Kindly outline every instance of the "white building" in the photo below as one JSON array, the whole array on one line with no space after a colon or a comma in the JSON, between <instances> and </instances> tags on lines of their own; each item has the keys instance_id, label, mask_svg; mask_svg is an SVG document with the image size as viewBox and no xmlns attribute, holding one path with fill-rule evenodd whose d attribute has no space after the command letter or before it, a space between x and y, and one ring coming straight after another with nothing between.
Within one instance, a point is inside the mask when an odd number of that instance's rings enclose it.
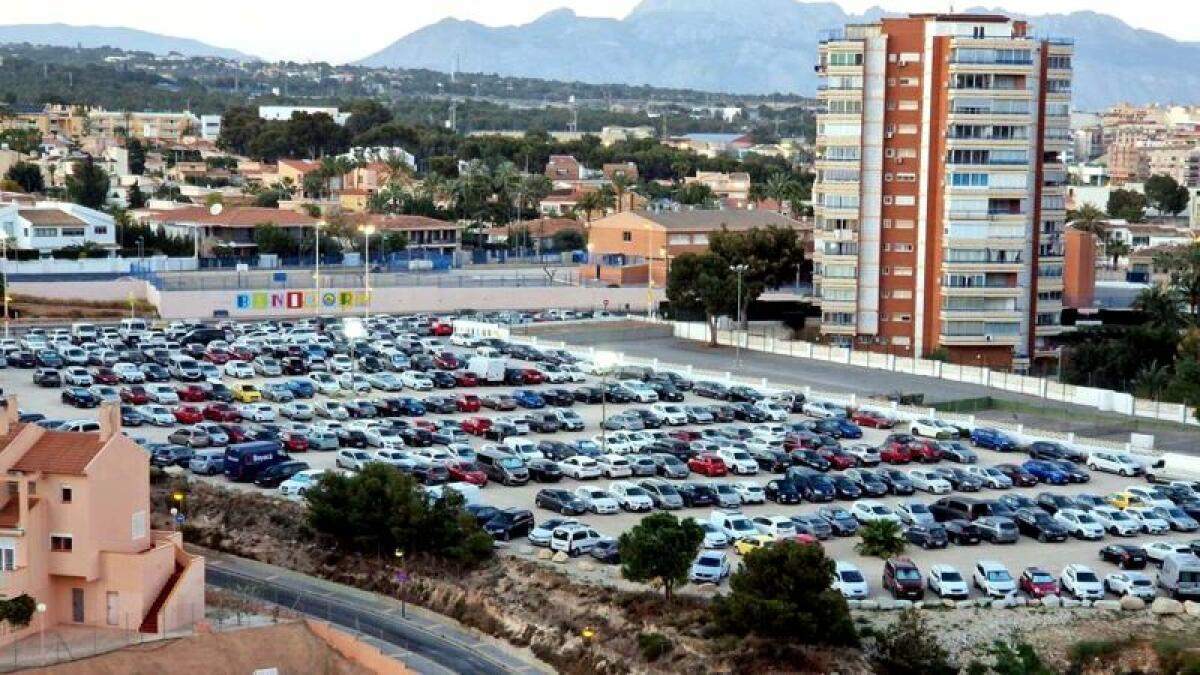
<instances>
[{"instance_id":1,"label":"white building","mask_svg":"<svg viewBox=\"0 0 1200 675\"><path fill-rule=\"evenodd\" d=\"M222 115L200 115L200 136L203 140L216 142L220 134Z\"/></svg>"},{"instance_id":2,"label":"white building","mask_svg":"<svg viewBox=\"0 0 1200 675\"><path fill-rule=\"evenodd\" d=\"M9 247L18 250L36 250L44 256L59 248L82 245L88 241L106 248L116 248L116 227L113 217L102 212L75 204L64 202L41 201L33 205L12 203L0 204L0 233L7 238Z\"/></svg>"},{"instance_id":3,"label":"white building","mask_svg":"<svg viewBox=\"0 0 1200 675\"><path fill-rule=\"evenodd\" d=\"M259 118L270 121L286 121L291 119L294 113L301 113L312 114L323 113L329 115L338 125L345 125L351 114L342 112L335 107L299 106L259 106Z\"/></svg>"}]
</instances>

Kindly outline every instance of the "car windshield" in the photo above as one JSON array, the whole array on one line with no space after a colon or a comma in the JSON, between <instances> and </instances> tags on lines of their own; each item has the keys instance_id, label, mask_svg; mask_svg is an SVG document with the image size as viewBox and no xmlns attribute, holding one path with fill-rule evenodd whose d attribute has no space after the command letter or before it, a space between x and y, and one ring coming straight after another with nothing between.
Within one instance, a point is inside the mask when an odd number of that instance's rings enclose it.
<instances>
[{"instance_id":1,"label":"car windshield","mask_svg":"<svg viewBox=\"0 0 1200 675\"><path fill-rule=\"evenodd\" d=\"M1076 575L1076 579L1078 582L1089 583L1098 583L1098 578L1092 571L1079 571Z\"/></svg>"},{"instance_id":2,"label":"car windshield","mask_svg":"<svg viewBox=\"0 0 1200 675\"><path fill-rule=\"evenodd\" d=\"M878 515L885 515L890 513L889 509L882 505L876 505L870 507L871 512Z\"/></svg>"},{"instance_id":3,"label":"car windshield","mask_svg":"<svg viewBox=\"0 0 1200 675\"><path fill-rule=\"evenodd\" d=\"M705 567L720 567L720 559L714 556L701 556L697 561L697 565Z\"/></svg>"},{"instance_id":4,"label":"car windshield","mask_svg":"<svg viewBox=\"0 0 1200 675\"><path fill-rule=\"evenodd\" d=\"M1002 582L1003 581L1011 581L1011 576L1007 571L1001 570L991 570L987 572L987 579L990 581Z\"/></svg>"},{"instance_id":5,"label":"car windshield","mask_svg":"<svg viewBox=\"0 0 1200 675\"><path fill-rule=\"evenodd\" d=\"M740 519L732 520L732 528L740 532L753 531L757 530L749 520Z\"/></svg>"},{"instance_id":6,"label":"car windshield","mask_svg":"<svg viewBox=\"0 0 1200 675\"><path fill-rule=\"evenodd\" d=\"M640 487L633 486L626 488L625 493L630 496L647 496L648 493Z\"/></svg>"},{"instance_id":7,"label":"car windshield","mask_svg":"<svg viewBox=\"0 0 1200 675\"><path fill-rule=\"evenodd\" d=\"M1029 577L1033 583L1041 584L1054 583L1054 578L1047 573L1034 573Z\"/></svg>"},{"instance_id":8,"label":"car windshield","mask_svg":"<svg viewBox=\"0 0 1200 675\"><path fill-rule=\"evenodd\" d=\"M1148 579L1135 579L1131 581L1132 586L1147 587L1152 587L1155 585Z\"/></svg>"},{"instance_id":9,"label":"car windshield","mask_svg":"<svg viewBox=\"0 0 1200 675\"><path fill-rule=\"evenodd\" d=\"M961 582L962 578L959 572L955 571L946 571L941 574L941 578L943 582Z\"/></svg>"},{"instance_id":10,"label":"car windshield","mask_svg":"<svg viewBox=\"0 0 1200 675\"><path fill-rule=\"evenodd\" d=\"M896 569L895 578L900 580L911 581L920 580L920 573L915 569L902 567Z\"/></svg>"},{"instance_id":11,"label":"car windshield","mask_svg":"<svg viewBox=\"0 0 1200 675\"><path fill-rule=\"evenodd\" d=\"M929 511L926 505L918 502L909 504L908 509L911 513L928 513Z\"/></svg>"},{"instance_id":12,"label":"car windshield","mask_svg":"<svg viewBox=\"0 0 1200 675\"><path fill-rule=\"evenodd\" d=\"M843 582L852 583L860 583L864 581L863 575L857 570L845 570L840 573L840 577Z\"/></svg>"},{"instance_id":13,"label":"car windshield","mask_svg":"<svg viewBox=\"0 0 1200 675\"><path fill-rule=\"evenodd\" d=\"M500 464L503 468L510 469L517 469L522 467L522 462L519 458L512 457L500 459Z\"/></svg>"}]
</instances>

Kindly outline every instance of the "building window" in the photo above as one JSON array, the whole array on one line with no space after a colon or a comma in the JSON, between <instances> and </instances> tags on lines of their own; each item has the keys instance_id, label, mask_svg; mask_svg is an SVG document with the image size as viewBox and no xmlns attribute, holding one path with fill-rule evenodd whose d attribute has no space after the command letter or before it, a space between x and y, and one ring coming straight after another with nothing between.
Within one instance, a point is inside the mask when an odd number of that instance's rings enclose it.
<instances>
[{"instance_id":1,"label":"building window","mask_svg":"<svg viewBox=\"0 0 1200 675\"><path fill-rule=\"evenodd\" d=\"M58 229L56 228L34 227L34 238L43 238L58 237Z\"/></svg>"},{"instance_id":2,"label":"building window","mask_svg":"<svg viewBox=\"0 0 1200 675\"><path fill-rule=\"evenodd\" d=\"M67 504L72 503L73 499L73 489L69 486L62 486L60 491L62 503Z\"/></svg>"},{"instance_id":3,"label":"building window","mask_svg":"<svg viewBox=\"0 0 1200 675\"><path fill-rule=\"evenodd\" d=\"M16 571L15 561L16 553L15 542L11 539L0 540L0 571Z\"/></svg>"},{"instance_id":4,"label":"building window","mask_svg":"<svg viewBox=\"0 0 1200 675\"><path fill-rule=\"evenodd\" d=\"M82 237L86 235L86 231L85 228L63 228L62 233L62 237Z\"/></svg>"},{"instance_id":5,"label":"building window","mask_svg":"<svg viewBox=\"0 0 1200 675\"><path fill-rule=\"evenodd\" d=\"M146 511L138 511L132 514L131 523L131 532L133 540L140 539L147 536L147 515Z\"/></svg>"},{"instance_id":6,"label":"building window","mask_svg":"<svg viewBox=\"0 0 1200 675\"><path fill-rule=\"evenodd\" d=\"M622 231L622 240L625 242L632 242L632 235L631 231Z\"/></svg>"},{"instance_id":7,"label":"building window","mask_svg":"<svg viewBox=\"0 0 1200 675\"><path fill-rule=\"evenodd\" d=\"M73 539L71 535L51 535L51 548L52 552L71 552L73 549Z\"/></svg>"},{"instance_id":8,"label":"building window","mask_svg":"<svg viewBox=\"0 0 1200 675\"><path fill-rule=\"evenodd\" d=\"M96 226L94 230L95 235L107 235L107 226Z\"/></svg>"}]
</instances>

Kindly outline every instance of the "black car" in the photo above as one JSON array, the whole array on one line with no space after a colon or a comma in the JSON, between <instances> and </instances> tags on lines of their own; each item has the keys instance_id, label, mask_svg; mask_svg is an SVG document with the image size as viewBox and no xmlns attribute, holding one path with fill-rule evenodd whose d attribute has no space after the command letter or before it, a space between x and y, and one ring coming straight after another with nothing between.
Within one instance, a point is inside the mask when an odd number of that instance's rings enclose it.
<instances>
[{"instance_id":1,"label":"black car","mask_svg":"<svg viewBox=\"0 0 1200 675\"><path fill-rule=\"evenodd\" d=\"M423 428L408 426L397 426L398 432L405 445L409 447L430 447L433 443L433 434L428 430Z\"/></svg>"},{"instance_id":2,"label":"black car","mask_svg":"<svg viewBox=\"0 0 1200 675\"><path fill-rule=\"evenodd\" d=\"M171 378L170 373L162 366L157 363L146 363L141 366L140 370L145 377L146 382L151 383L160 383L169 382Z\"/></svg>"},{"instance_id":3,"label":"black car","mask_svg":"<svg viewBox=\"0 0 1200 675\"><path fill-rule=\"evenodd\" d=\"M151 454L150 461L152 465L161 468L172 466L186 467L190 461L193 455L193 450L185 446L173 444L163 444L150 446Z\"/></svg>"},{"instance_id":4,"label":"black car","mask_svg":"<svg viewBox=\"0 0 1200 675\"><path fill-rule=\"evenodd\" d=\"M220 383L213 383L208 388L208 397L210 401L231 403L234 399L233 392L227 385Z\"/></svg>"},{"instance_id":5,"label":"black car","mask_svg":"<svg viewBox=\"0 0 1200 675\"><path fill-rule=\"evenodd\" d=\"M909 542L926 549L946 548L948 544L948 535L945 529L939 525L913 525L904 530L903 535Z\"/></svg>"},{"instance_id":6,"label":"black car","mask_svg":"<svg viewBox=\"0 0 1200 675\"><path fill-rule=\"evenodd\" d=\"M561 428L561 423L557 416L550 412L533 412L526 415L531 432L538 433L553 433L558 432Z\"/></svg>"},{"instance_id":7,"label":"black car","mask_svg":"<svg viewBox=\"0 0 1200 675\"><path fill-rule=\"evenodd\" d=\"M1111 544L1102 548L1099 553L1101 560L1113 563L1122 569L1143 569L1148 565L1148 559L1145 550L1138 546L1125 544Z\"/></svg>"},{"instance_id":8,"label":"black car","mask_svg":"<svg viewBox=\"0 0 1200 675\"><path fill-rule=\"evenodd\" d=\"M368 441L364 432L356 429L347 429L343 428L337 432L339 439L339 446L346 448L366 448L368 445Z\"/></svg>"},{"instance_id":9,"label":"black car","mask_svg":"<svg viewBox=\"0 0 1200 675\"><path fill-rule=\"evenodd\" d=\"M660 401L665 402L683 402L685 397L684 392L668 382L656 381L650 381L648 385L657 395Z\"/></svg>"},{"instance_id":10,"label":"black car","mask_svg":"<svg viewBox=\"0 0 1200 675\"><path fill-rule=\"evenodd\" d=\"M1066 541L1068 534L1067 530L1048 513L1040 509L1034 508L1024 508L1016 511L1014 518L1020 534L1032 537L1043 543L1050 542L1059 542Z\"/></svg>"},{"instance_id":11,"label":"black car","mask_svg":"<svg viewBox=\"0 0 1200 675\"><path fill-rule=\"evenodd\" d=\"M419 484L426 485L438 485L446 483L449 479L449 471L445 466L439 463L429 462L419 463L409 472Z\"/></svg>"},{"instance_id":12,"label":"black car","mask_svg":"<svg viewBox=\"0 0 1200 675\"><path fill-rule=\"evenodd\" d=\"M767 482L764 488L764 492L767 499L780 504L799 504L803 498L800 491L791 480L783 479L774 479Z\"/></svg>"},{"instance_id":13,"label":"black car","mask_svg":"<svg viewBox=\"0 0 1200 675\"><path fill-rule=\"evenodd\" d=\"M764 398L764 395L751 387L741 385L737 385L728 388L727 393L728 400L732 402L741 402L754 403Z\"/></svg>"},{"instance_id":14,"label":"black car","mask_svg":"<svg viewBox=\"0 0 1200 675\"><path fill-rule=\"evenodd\" d=\"M856 482L845 476L838 474L829 477L835 487L837 499L854 500L862 497L862 491Z\"/></svg>"},{"instance_id":15,"label":"black car","mask_svg":"<svg viewBox=\"0 0 1200 675\"><path fill-rule=\"evenodd\" d=\"M1068 459L1069 451L1064 445L1050 441L1035 441L1028 446L1028 453L1031 459L1060 460Z\"/></svg>"},{"instance_id":16,"label":"black car","mask_svg":"<svg viewBox=\"0 0 1200 675\"><path fill-rule=\"evenodd\" d=\"M635 415L642 420L645 429L658 429L663 426L664 420L658 415L649 409L639 408L634 408L628 411L628 413Z\"/></svg>"},{"instance_id":17,"label":"black car","mask_svg":"<svg viewBox=\"0 0 1200 675\"><path fill-rule=\"evenodd\" d=\"M457 381L455 377L452 373L442 370L436 370L425 374L433 383L435 387L442 389L449 389L457 386Z\"/></svg>"},{"instance_id":18,"label":"black car","mask_svg":"<svg viewBox=\"0 0 1200 675\"><path fill-rule=\"evenodd\" d=\"M35 356L38 367L57 369L65 366L65 362L61 355L54 351L46 349L38 351Z\"/></svg>"},{"instance_id":19,"label":"black car","mask_svg":"<svg viewBox=\"0 0 1200 675\"><path fill-rule=\"evenodd\" d=\"M999 497L997 501L1012 511L1016 511L1027 508L1038 508L1037 503L1023 494L1009 493Z\"/></svg>"},{"instance_id":20,"label":"black car","mask_svg":"<svg viewBox=\"0 0 1200 675\"><path fill-rule=\"evenodd\" d=\"M562 461L577 454L577 450L572 446L562 441L547 440L543 440L538 443L537 448L544 457L553 461Z\"/></svg>"},{"instance_id":21,"label":"black car","mask_svg":"<svg viewBox=\"0 0 1200 675\"><path fill-rule=\"evenodd\" d=\"M72 387L64 390L61 395L61 402L77 408L90 408L97 407L100 401L97 396L87 389L78 387Z\"/></svg>"},{"instance_id":22,"label":"black car","mask_svg":"<svg viewBox=\"0 0 1200 675\"><path fill-rule=\"evenodd\" d=\"M751 403L742 402L740 403L735 403L730 406L734 411L735 419L754 423L758 423L767 421L768 417L765 411L752 405Z\"/></svg>"},{"instance_id":23,"label":"black car","mask_svg":"<svg viewBox=\"0 0 1200 675\"><path fill-rule=\"evenodd\" d=\"M772 473L784 473L791 464L791 458L785 451L769 449L755 449L749 450L749 454L758 464L760 470Z\"/></svg>"},{"instance_id":24,"label":"black car","mask_svg":"<svg viewBox=\"0 0 1200 675\"><path fill-rule=\"evenodd\" d=\"M894 495L900 496L911 495L915 493L915 488L908 476L902 470L891 468L882 468L877 471L876 475L884 482L888 485L889 492Z\"/></svg>"},{"instance_id":25,"label":"black car","mask_svg":"<svg viewBox=\"0 0 1200 675\"><path fill-rule=\"evenodd\" d=\"M804 466L822 472L826 472L830 470L832 463L813 450L796 450L791 453L793 463L797 465Z\"/></svg>"},{"instance_id":26,"label":"black car","mask_svg":"<svg viewBox=\"0 0 1200 675\"><path fill-rule=\"evenodd\" d=\"M1039 481L1035 476L1022 468L1014 464L999 464L994 467L1009 478L1016 487L1031 487L1037 485Z\"/></svg>"},{"instance_id":27,"label":"black car","mask_svg":"<svg viewBox=\"0 0 1200 675\"><path fill-rule=\"evenodd\" d=\"M281 359L281 365L282 371L284 375L292 375L299 376L308 374L310 369L305 359L297 356L291 356Z\"/></svg>"},{"instance_id":28,"label":"black car","mask_svg":"<svg viewBox=\"0 0 1200 675\"><path fill-rule=\"evenodd\" d=\"M528 510L516 508L497 509L495 514L483 524L483 529L495 539L506 541L527 535L534 525L534 518L532 513Z\"/></svg>"},{"instance_id":29,"label":"black car","mask_svg":"<svg viewBox=\"0 0 1200 675\"><path fill-rule=\"evenodd\" d=\"M672 371L660 371L651 375L649 381L657 381L668 382L681 391L687 392L693 390L694 386L693 381Z\"/></svg>"},{"instance_id":30,"label":"black car","mask_svg":"<svg viewBox=\"0 0 1200 675\"><path fill-rule=\"evenodd\" d=\"M545 483L561 481L563 475L556 462L542 458L538 458L527 461L527 468L531 480Z\"/></svg>"},{"instance_id":31,"label":"black car","mask_svg":"<svg viewBox=\"0 0 1200 675\"><path fill-rule=\"evenodd\" d=\"M1047 492L1042 492L1037 495L1035 500L1037 505L1046 512L1052 515L1056 513L1060 510L1079 508L1074 499L1066 495Z\"/></svg>"},{"instance_id":32,"label":"black car","mask_svg":"<svg viewBox=\"0 0 1200 675\"><path fill-rule=\"evenodd\" d=\"M134 408L126 406L121 406L120 411L122 426L134 427L141 426L146 423L145 417Z\"/></svg>"},{"instance_id":33,"label":"black car","mask_svg":"<svg viewBox=\"0 0 1200 675\"><path fill-rule=\"evenodd\" d=\"M254 480L255 485L264 488L276 488L283 482L289 479L300 471L311 468L306 462L298 461L285 461L267 467L258 473Z\"/></svg>"},{"instance_id":34,"label":"black car","mask_svg":"<svg viewBox=\"0 0 1200 675\"><path fill-rule=\"evenodd\" d=\"M978 478L957 467L938 467L933 470L950 483L953 489L960 492L977 492L981 490L982 486L982 481Z\"/></svg>"},{"instance_id":35,"label":"black car","mask_svg":"<svg viewBox=\"0 0 1200 675\"><path fill-rule=\"evenodd\" d=\"M438 414L454 414L457 410L456 400L447 396L432 396L424 399L422 402L426 410L431 413Z\"/></svg>"},{"instance_id":36,"label":"black car","mask_svg":"<svg viewBox=\"0 0 1200 675\"><path fill-rule=\"evenodd\" d=\"M581 403L590 404L599 404L604 400L603 390L598 387L590 386L577 388L573 393L574 400Z\"/></svg>"},{"instance_id":37,"label":"black car","mask_svg":"<svg viewBox=\"0 0 1200 675\"><path fill-rule=\"evenodd\" d=\"M62 386L62 379L60 373L56 370L45 368L37 368L34 372L32 378L33 383L43 387L58 387Z\"/></svg>"},{"instance_id":38,"label":"black car","mask_svg":"<svg viewBox=\"0 0 1200 675\"><path fill-rule=\"evenodd\" d=\"M693 392L698 396L706 398L711 398L724 400L729 398L729 391L726 386L715 382L707 381L696 382L693 388Z\"/></svg>"},{"instance_id":39,"label":"black car","mask_svg":"<svg viewBox=\"0 0 1200 675\"><path fill-rule=\"evenodd\" d=\"M14 367L26 369L37 367L37 361L32 352L22 350L9 353L7 357L8 364Z\"/></svg>"},{"instance_id":40,"label":"black car","mask_svg":"<svg viewBox=\"0 0 1200 675\"><path fill-rule=\"evenodd\" d=\"M827 478L818 474L793 474L790 469L787 477L801 493L805 500L814 503L831 502L836 496L836 486Z\"/></svg>"},{"instance_id":41,"label":"black car","mask_svg":"<svg viewBox=\"0 0 1200 675\"><path fill-rule=\"evenodd\" d=\"M518 435L518 430L515 425L505 422L493 422L493 424L485 431L483 435L486 440L503 441L505 438Z\"/></svg>"},{"instance_id":42,"label":"black car","mask_svg":"<svg viewBox=\"0 0 1200 675\"><path fill-rule=\"evenodd\" d=\"M500 509L493 506L481 504L466 504L463 509L476 519L477 524L481 527L493 518L499 513Z\"/></svg>"},{"instance_id":43,"label":"black car","mask_svg":"<svg viewBox=\"0 0 1200 675\"><path fill-rule=\"evenodd\" d=\"M1058 468L1067 475L1069 483L1081 484L1090 482L1091 475L1085 470L1073 462L1068 460L1050 460L1050 463Z\"/></svg>"},{"instance_id":44,"label":"black car","mask_svg":"<svg viewBox=\"0 0 1200 675\"><path fill-rule=\"evenodd\" d=\"M589 553L595 559L606 564L617 564L620 562L618 542L613 539L603 539L595 544Z\"/></svg>"},{"instance_id":45,"label":"black car","mask_svg":"<svg viewBox=\"0 0 1200 675\"><path fill-rule=\"evenodd\" d=\"M949 542L959 545L975 545L980 543L982 539L981 533L977 527L969 521L964 519L953 519L940 524L945 530Z\"/></svg>"},{"instance_id":46,"label":"black car","mask_svg":"<svg viewBox=\"0 0 1200 675\"><path fill-rule=\"evenodd\" d=\"M554 388L538 392L548 406L559 407L569 407L574 404L575 398L572 392L568 390L559 388Z\"/></svg>"},{"instance_id":47,"label":"black car","mask_svg":"<svg viewBox=\"0 0 1200 675\"><path fill-rule=\"evenodd\" d=\"M712 506L718 503L718 497L715 491L710 487L701 483L695 482L685 482L675 485L676 489L679 493L686 507L703 507Z\"/></svg>"}]
</instances>

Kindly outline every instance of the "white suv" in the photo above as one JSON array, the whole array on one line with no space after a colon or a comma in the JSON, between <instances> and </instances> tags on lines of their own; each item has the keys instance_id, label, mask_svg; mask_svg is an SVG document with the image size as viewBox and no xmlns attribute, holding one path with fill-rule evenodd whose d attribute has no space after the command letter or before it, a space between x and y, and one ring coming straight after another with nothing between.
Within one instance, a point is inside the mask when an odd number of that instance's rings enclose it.
<instances>
[{"instance_id":1,"label":"white suv","mask_svg":"<svg viewBox=\"0 0 1200 675\"><path fill-rule=\"evenodd\" d=\"M832 587L848 599L865 599L869 596L870 590L866 578L858 567L851 563L839 560L835 564L835 572Z\"/></svg>"},{"instance_id":2,"label":"white suv","mask_svg":"<svg viewBox=\"0 0 1200 675\"><path fill-rule=\"evenodd\" d=\"M553 530L550 540L549 548L554 551L561 551L573 556L586 553L596 546L603 538L597 531L586 525L579 523L566 523Z\"/></svg>"},{"instance_id":3,"label":"white suv","mask_svg":"<svg viewBox=\"0 0 1200 675\"><path fill-rule=\"evenodd\" d=\"M653 510L653 502L651 497L644 489L629 481L617 481L610 484L609 492L624 510L634 512L647 512Z\"/></svg>"},{"instance_id":4,"label":"white suv","mask_svg":"<svg viewBox=\"0 0 1200 675\"><path fill-rule=\"evenodd\" d=\"M1000 563L996 561L978 561L975 567L973 577L973 583L975 587L989 597L1004 598L1016 592L1016 582L1007 569Z\"/></svg>"},{"instance_id":5,"label":"white suv","mask_svg":"<svg viewBox=\"0 0 1200 675\"><path fill-rule=\"evenodd\" d=\"M945 599L967 599L969 592L967 584L959 571L951 565L943 564L932 565L929 570L927 584L928 588L939 597Z\"/></svg>"},{"instance_id":6,"label":"white suv","mask_svg":"<svg viewBox=\"0 0 1200 675\"><path fill-rule=\"evenodd\" d=\"M1060 584L1063 590L1080 599L1087 599L1092 600L1103 599L1105 592L1102 582L1093 570L1085 565L1077 564L1070 564L1064 568L1060 578Z\"/></svg>"}]
</instances>

